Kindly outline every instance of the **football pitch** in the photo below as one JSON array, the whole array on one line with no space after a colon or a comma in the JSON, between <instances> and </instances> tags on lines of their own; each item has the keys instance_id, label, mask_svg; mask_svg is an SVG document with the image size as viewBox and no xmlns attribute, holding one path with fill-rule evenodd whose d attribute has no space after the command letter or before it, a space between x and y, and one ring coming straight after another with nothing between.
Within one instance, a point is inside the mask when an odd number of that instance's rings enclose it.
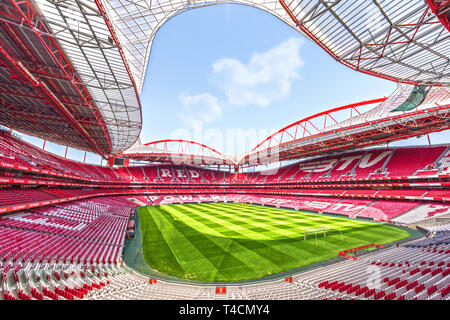
<instances>
[{"instance_id":1,"label":"football pitch","mask_svg":"<svg viewBox=\"0 0 450 320\"><path fill-rule=\"evenodd\" d=\"M317 214L237 203L206 203L202 204L186 204L143 207L139 209L139 221L145 262L152 268L162 273L186 279L208 281L234 281L259 278L264 276L289 270L336 257L339 251L371 243L384 244L407 238L411 235L405 230L381 224Z\"/></svg>"}]
</instances>

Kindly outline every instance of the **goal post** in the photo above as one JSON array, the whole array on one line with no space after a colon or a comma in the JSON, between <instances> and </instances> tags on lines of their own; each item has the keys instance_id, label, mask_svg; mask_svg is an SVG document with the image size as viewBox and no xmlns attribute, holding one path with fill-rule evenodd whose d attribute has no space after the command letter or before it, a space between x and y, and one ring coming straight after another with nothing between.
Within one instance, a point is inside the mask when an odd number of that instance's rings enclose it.
<instances>
[{"instance_id":1,"label":"goal post","mask_svg":"<svg viewBox=\"0 0 450 320\"><path fill-rule=\"evenodd\" d=\"M328 227L322 226L316 226L318 227L308 228L304 229L304 240L307 240L308 235L309 235L313 236L316 242L316 246L317 244L317 238L322 236L322 237L326 238L327 233L329 229Z\"/></svg>"},{"instance_id":2,"label":"goal post","mask_svg":"<svg viewBox=\"0 0 450 320\"><path fill-rule=\"evenodd\" d=\"M309 235L315 238L317 244L317 240L319 236L320 237L326 238L328 233L331 232L335 232L339 235L341 240L343 240L343 238L342 229L338 228L332 228L325 226L321 225L316 227L304 229L304 240L307 240Z\"/></svg>"}]
</instances>

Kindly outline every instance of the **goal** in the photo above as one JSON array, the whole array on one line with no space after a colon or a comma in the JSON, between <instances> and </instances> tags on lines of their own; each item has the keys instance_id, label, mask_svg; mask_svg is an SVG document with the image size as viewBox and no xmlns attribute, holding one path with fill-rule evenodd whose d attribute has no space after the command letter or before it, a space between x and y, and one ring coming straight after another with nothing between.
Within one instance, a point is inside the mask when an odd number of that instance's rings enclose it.
<instances>
[{"instance_id":1,"label":"goal","mask_svg":"<svg viewBox=\"0 0 450 320\"><path fill-rule=\"evenodd\" d=\"M308 235L313 236L317 239L318 233L319 235L320 236L324 236L322 237L326 238L326 235L329 229L328 227L322 226L318 226L316 227L304 229L304 240L307 240Z\"/></svg>"},{"instance_id":2,"label":"goal","mask_svg":"<svg viewBox=\"0 0 450 320\"><path fill-rule=\"evenodd\" d=\"M326 238L328 232L335 231L339 233L341 239L343 239L342 230L339 229L339 230L325 226L321 225L316 227L304 229L304 240L308 240L308 237L313 237L315 240L317 246L317 241L318 237L321 237Z\"/></svg>"}]
</instances>

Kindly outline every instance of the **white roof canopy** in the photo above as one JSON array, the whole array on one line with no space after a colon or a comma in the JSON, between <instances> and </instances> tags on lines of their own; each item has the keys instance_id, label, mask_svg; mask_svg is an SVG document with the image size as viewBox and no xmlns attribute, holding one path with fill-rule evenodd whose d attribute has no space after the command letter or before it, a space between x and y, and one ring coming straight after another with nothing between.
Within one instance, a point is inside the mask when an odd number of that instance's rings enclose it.
<instances>
[{"instance_id":1,"label":"white roof canopy","mask_svg":"<svg viewBox=\"0 0 450 320\"><path fill-rule=\"evenodd\" d=\"M232 3L251 6L269 12L314 41L336 60L355 70L395 81L413 84L438 85L450 86L450 34L433 13L424 0L329 0L239 0L233 1L223 0L209 1L187 0L68 0L61 1L48 0L35 0L45 20L79 75L105 120L111 138L113 154L124 151L136 142L142 126L141 109L138 94L142 89L154 37L163 24L178 14L191 9L218 4Z\"/></svg>"},{"instance_id":2,"label":"white roof canopy","mask_svg":"<svg viewBox=\"0 0 450 320\"><path fill-rule=\"evenodd\" d=\"M304 30L307 35L322 46L339 61L355 69L402 82L412 82L450 85L450 34L431 11L424 0L380 0L376 1L362 0L336 0L332 1L314 0L305 1L295 0L239 0L235 1L219 0L215 1L177 0L102 0L117 32L139 90L142 88L153 40L160 27L171 18L180 13L195 8L217 4L232 3L247 5L262 9L274 15L298 30Z\"/></svg>"}]
</instances>

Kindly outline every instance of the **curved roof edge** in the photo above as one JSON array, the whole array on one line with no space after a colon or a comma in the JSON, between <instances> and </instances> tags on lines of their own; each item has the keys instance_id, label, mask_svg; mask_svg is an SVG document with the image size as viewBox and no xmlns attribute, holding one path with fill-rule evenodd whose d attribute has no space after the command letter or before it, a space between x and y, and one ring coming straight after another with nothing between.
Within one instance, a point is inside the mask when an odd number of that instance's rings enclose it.
<instances>
[{"instance_id":1,"label":"curved roof edge","mask_svg":"<svg viewBox=\"0 0 450 320\"><path fill-rule=\"evenodd\" d=\"M74 69L99 111L111 138L111 153L115 154L126 149L136 142L140 134L142 126L141 106L135 81L123 51L123 48L101 0L96 0L91 4L78 0L55 1L35 0L43 19L50 29L53 37L63 49Z\"/></svg>"},{"instance_id":2,"label":"curved roof edge","mask_svg":"<svg viewBox=\"0 0 450 320\"><path fill-rule=\"evenodd\" d=\"M166 163L182 164L213 165L236 165L235 161L213 148L201 143L189 140L177 139L165 139L142 144L140 140L127 150L117 155L119 156L136 160L142 160Z\"/></svg>"},{"instance_id":3,"label":"curved roof edge","mask_svg":"<svg viewBox=\"0 0 450 320\"><path fill-rule=\"evenodd\" d=\"M197 8L219 4L239 4L254 7L272 14L316 43L337 61L354 70L400 83L450 86L450 71L448 61L450 54L450 38L445 27L437 17L431 13L432 9L425 0L400 0L396 1L386 0L364 2L349 0L330 1L312 0L303 1L287 0L217 0L213 1L193 0L164 0L148 2L143 0L130 1L126 0L102 0L114 25L140 92L144 82L154 38L162 25L180 13Z\"/></svg>"}]
</instances>

